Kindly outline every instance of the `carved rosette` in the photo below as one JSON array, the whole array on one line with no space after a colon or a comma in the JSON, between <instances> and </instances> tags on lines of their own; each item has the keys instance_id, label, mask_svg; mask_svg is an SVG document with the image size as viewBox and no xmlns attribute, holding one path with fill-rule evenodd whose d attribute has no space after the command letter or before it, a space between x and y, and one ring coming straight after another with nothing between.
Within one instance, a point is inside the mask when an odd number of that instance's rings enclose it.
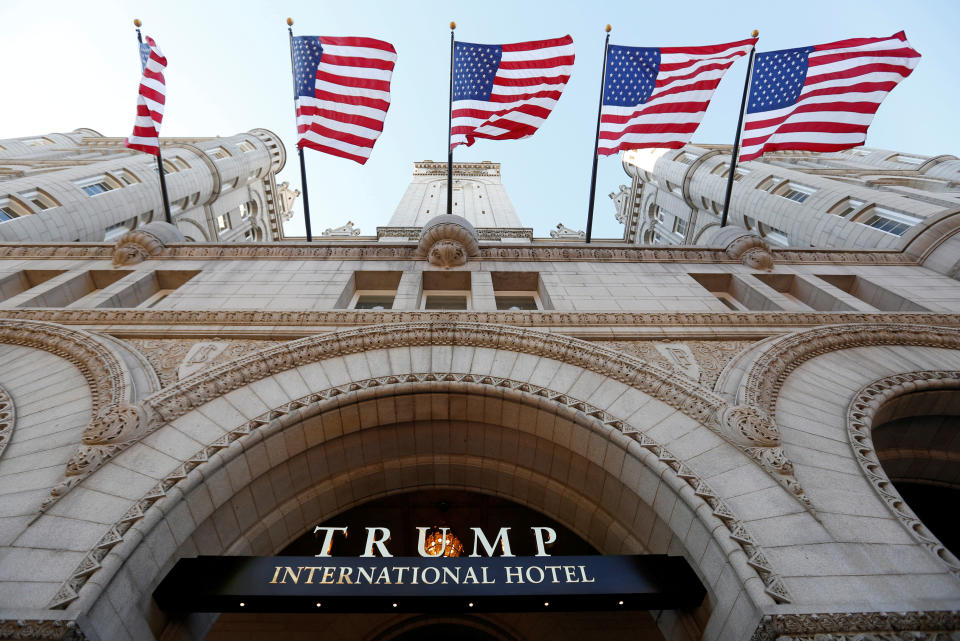
<instances>
[{"instance_id":1,"label":"carved rosette","mask_svg":"<svg viewBox=\"0 0 960 641\"><path fill-rule=\"evenodd\" d=\"M117 242L113 249L112 256L114 267L135 265L151 257L162 255L165 253L167 243L185 242L185 238L176 227L168 223L158 221L147 224L123 235Z\"/></svg>"},{"instance_id":2,"label":"carved rosette","mask_svg":"<svg viewBox=\"0 0 960 641\"><path fill-rule=\"evenodd\" d=\"M469 257L480 255L477 232L469 222L460 216L452 215L441 215L432 219L423 227L417 250L418 255L426 256L430 264L440 267L456 267L465 264Z\"/></svg>"},{"instance_id":3,"label":"carved rosette","mask_svg":"<svg viewBox=\"0 0 960 641\"><path fill-rule=\"evenodd\" d=\"M780 445L781 435L778 428L766 413L755 407L738 405L728 407L722 412L721 423L723 430L731 441L742 447L776 447Z\"/></svg>"},{"instance_id":4,"label":"carved rosette","mask_svg":"<svg viewBox=\"0 0 960 641\"><path fill-rule=\"evenodd\" d=\"M143 405L124 404L110 407L106 411L94 418L84 431L82 442L87 445L114 444L135 440L147 429L150 423L148 411Z\"/></svg>"}]
</instances>

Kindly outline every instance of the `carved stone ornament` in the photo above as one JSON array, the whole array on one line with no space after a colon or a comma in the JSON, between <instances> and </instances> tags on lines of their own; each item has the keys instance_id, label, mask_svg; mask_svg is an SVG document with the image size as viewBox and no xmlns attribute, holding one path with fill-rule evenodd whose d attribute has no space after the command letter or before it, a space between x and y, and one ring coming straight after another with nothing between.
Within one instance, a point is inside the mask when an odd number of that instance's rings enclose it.
<instances>
[{"instance_id":1,"label":"carved stone ornament","mask_svg":"<svg viewBox=\"0 0 960 641\"><path fill-rule=\"evenodd\" d=\"M575 230L567 227L561 223L558 223L555 230L550 230L550 237L556 239L564 239L581 240L585 239L585 232L581 230Z\"/></svg>"},{"instance_id":2,"label":"carved stone ornament","mask_svg":"<svg viewBox=\"0 0 960 641\"><path fill-rule=\"evenodd\" d=\"M8 392L0 385L0 458L10 441L15 423L15 407L12 399Z\"/></svg>"},{"instance_id":3,"label":"carved stone ornament","mask_svg":"<svg viewBox=\"0 0 960 641\"><path fill-rule=\"evenodd\" d=\"M119 239L114 247L112 255L114 267L135 265L151 257L163 255L168 243L181 243L186 242L182 233L174 226L165 222L155 221L128 232Z\"/></svg>"},{"instance_id":4,"label":"carved stone ornament","mask_svg":"<svg viewBox=\"0 0 960 641\"><path fill-rule=\"evenodd\" d=\"M353 221L348 221L345 225L335 228L328 228L320 235L324 237L350 237L359 236L361 232L360 228L355 228Z\"/></svg>"},{"instance_id":5,"label":"carved stone ornament","mask_svg":"<svg viewBox=\"0 0 960 641\"><path fill-rule=\"evenodd\" d=\"M64 609L79 596L79 591L90 577L100 569L102 561L114 546L120 543L128 530L159 502L164 501L158 508L167 511L172 506L164 500L173 488L199 467L214 461L222 465L226 451L233 443L257 432L257 438L264 438L264 431L281 429L327 411L332 407L343 407L352 403L372 402L402 392L408 395L414 388L426 393L446 393L458 390L471 394L493 394L527 403L556 405L570 419L596 424L621 433L652 455L650 464L657 467L662 475L671 475L693 491L679 494L695 514L704 508L723 525L717 530L726 534L744 555L748 568L738 577L742 582L754 575L759 576L772 603L791 603L791 597L782 579L743 522L705 480L659 443L618 417L567 394L519 380L484 375L434 371L429 373L402 374L355 380L317 391L283 404L239 425L192 455L137 501L88 553L48 605L49 609ZM233 389L243 384L229 372L238 373L256 361L264 363L265 354L279 355L289 344L245 358L226 365L215 372L215 377L235 379L228 386ZM250 382L280 369L268 366L255 372L247 371L242 380ZM174 410L181 415L200 402L204 394L192 394L189 404L178 404ZM203 384L202 379L177 383L182 392ZM458 332L463 338L458 344L469 343L468 327L460 327ZM355 354L343 341L337 341L338 351ZM174 402L169 391L162 403ZM285 366L295 366L299 359L290 359ZM493 337L495 343L502 343L505 336ZM180 491L173 500L181 500L184 494ZM689 409L688 403L674 399L678 403ZM207 393L217 393L212 387Z\"/></svg>"},{"instance_id":6,"label":"carved stone ornament","mask_svg":"<svg viewBox=\"0 0 960 641\"><path fill-rule=\"evenodd\" d=\"M0 619L0 639L12 639L28 641L86 641L89 639L72 620L48 619Z\"/></svg>"},{"instance_id":7,"label":"carved stone ornament","mask_svg":"<svg viewBox=\"0 0 960 641\"><path fill-rule=\"evenodd\" d=\"M726 408L723 412L721 423L728 439L744 447L778 447L781 443L781 435L779 430L768 415L761 410L754 407L738 405Z\"/></svg>"},{"instance_id":8,"label":"carved stone ornament","mask_svg":"<svg viewBox=\"0 0 960 641\"><path fill-rule=\"evenodd\" d=\"M744 265L753 269L769 271L773 269L773 258L770 245L760 236L741 227L733 226L719 227L707 238L703 242L712 246L721 247L729 257L739 261Z\"/></svg>"},{"instance_id":9,"label":"carved stone ornament","mask_svg":"<svg viewBox=\"0 0 960 641\"><path fill-rule=\"evenodd\" d=\"M427 222L421 233L417 249L417 253L422 256L426 256L430 264L440 267L454 267L464 265L469 257L478 256L480 252L477 231L464 217L453 215L440 215Z\"/></svg>"}]
</instances>

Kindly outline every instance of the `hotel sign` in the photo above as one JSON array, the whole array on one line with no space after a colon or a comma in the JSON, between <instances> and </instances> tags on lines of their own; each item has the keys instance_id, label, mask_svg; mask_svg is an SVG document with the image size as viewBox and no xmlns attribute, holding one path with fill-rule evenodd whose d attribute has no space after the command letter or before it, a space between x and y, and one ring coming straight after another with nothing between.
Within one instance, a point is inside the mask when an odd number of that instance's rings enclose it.
<instances>
[{"instance_id":1,"label":"hotel sign","mask_svg":"<svg viewBox=\"0 0 960 641\"><path fill-rule=\"evenodd\" d=\"M313 534L322 541L320 553L315 556L245 557L200 557L179 560L154 593L158 605L170 612L421 612L504 611L566 611L636 609L671 609L697 606L706 592L685 559L663 555L607 556L550 556L546 548L556 541L556 532L550 527L531 527L537 555L519 558L512 553L509 527L500 528L492 542L480 528L472 528L472 546L466 547L445 528L418 527L417 557L392 557L389 528L368 526L362 554L358 557L332 556L336 536L347 536L347 527L317 527Z\"/></svg>"},{"instance_id":2,"label":"hotel sign","mask_svg":"<svg viewBox=\"0 0 960 641\"><path fill-rule=\"evenodd\" d=\"M662 555L599 556L565 557L389 557L367 558L345 557L203 557L180 559L153 595L161 607L168 612L376 612L565 611L635 609L667 609L693 607L701 602L706 591L684 558Z\"/></svg>"}]
</instances>

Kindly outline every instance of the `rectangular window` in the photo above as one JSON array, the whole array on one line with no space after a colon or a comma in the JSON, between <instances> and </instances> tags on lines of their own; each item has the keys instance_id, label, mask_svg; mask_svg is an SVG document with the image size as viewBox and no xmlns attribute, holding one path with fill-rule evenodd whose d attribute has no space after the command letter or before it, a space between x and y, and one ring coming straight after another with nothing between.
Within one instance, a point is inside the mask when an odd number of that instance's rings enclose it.
<instances>
[{"instance_id":1,"label":"rectangular window","mask_svg":"<svg viewBox=\"0 0 960 641\"><path fill-rule=\"evenodd\" d=\"M64 273L64 270L23 270L0 278L0 302L8 299L41 284L54 277Z\"/></svg>"},{"instance_id":2,"label":"rectangular window","mask_svg":"<svg viewBox=\"0 0 960 641\"><path fill-rule=\"evenodd\" d=\"M173 161L176 166L180 169L190 169L190 166L182 157L176 156Z\"/></svg>"},{"instance_id":3,"label":"rectangular window","mask_svg":"<svg viewBox=\"0 0 960 641\"><path fill-rule=\"evenodd\" d=\"M833 208L829 209L829 213L844 217L849 215L864 206L865 202L864 201L852 198L847 198L837 203Z\"/></svg>"},{"instance_id":4,"label":"rectangular window","mask_svg":"<svg viewBox=\"0 0 960 641\"><path fill-rule=\"evenodd\" d=\"M881 311L894 312L925 312L929 310L906 298L859 276L849 275L816 274L816 276L831 285Z\"/></svg>"},{"instance_id":5,"label":"rectangular window","mask_svg":"<svg viewBox=\"0 0 960 641\"><path fill-rule=\"evenodd\" d=\"M859 216L857 222L867 225L896 236L901 236L913 226L921 222L922 219L892 210L876 206L871 208Z\"/></svg>"},{"instance_id":6,"label":"rectangular window","mask_svg":"<svg viewBox=\"0 0 960 641\"><path fill-rule=\"evenodd\" d=\"M225 159L231 157L231 155L224 147L218 147L207 151L207 154L214 158L216 160Z\"/></svg>"},{"instance_id":7,"label":"rectangular window","mask_svg":"<svg viewBox=\"0 0 960 641\"><path fill-rule=\"evenodd\" d=\"M537 302L536 297L532 295L496 295L497 310L509 310L513 311L522 310L535 310L539 309Z\"/></svg>"},{"instance_id":8,"label":"rectangular window","mask_svg":"<svg viewBox=\"0 0 960 641\"><path fill-rule=\"evenodd\" d=\"M539 272L515 271L495 271L490 273L497 309L502 310L525 310L554 309L540 277Z\"/></svg>"},{"instance_id":9,"label":"rectangular window","mask_svg":"<svg viewBox=\"0 0 960 641\"><path fill-rule=\"evenodd\" d=\"M423 292L421 300L422 309L429 310L464 310L469 309L471 286L471 273L464 271L453 272L445 271L427 271L422 274L422 288Z\"/></svg>"},{"instance_id":10,"label":"rectangular window","mask_svg":"<svg viewBox=\"0 0 960 641\"><path fill-rule=\"evenodd\" d=\"M745 277L724 273L707 273L697 274L693 273L688 275L713 295L726 308L732 310L782 311L781 307L767 297L759 290L749 284Z\"/></svg>"},{"instance_id":11,"label":"rectangular window","mask_svg":"<svg viewBox=\"0 0 960 641\"><path fill-rule=\"evenodd\" d=\"M98 308L153 308L200 272L196 270L157 270L151 272L143 273L135 280L106 300L97 305Z\"/></svg>"},{"instance_id":12,"label":"rectangular window","mask_svg":"<svg viewBox=\"0 0 960 641\"><path fill-rule=\"evenodd\" d=\"M366 309L371 310L392 309L397 293L402 275L400 271L374 271L355 271L334 306L339 309Z\"/></svg>"},{"instance_id":13,"label":"rectangular window","mask_svg":"<svg viewBox=\"0 0 960 641\"><path fill-rule=\"evenodd\" d=\"M761 222L759 226L760 235L776 246L789 247L789 241L786 232L774 227Z\"/></svg>"},{"instance_id":14,"label":"rectangular window","mask_svg":"<svg viewBox=\"0 0 960 641\"><path fill-rule=\"evenodd\" d=\"M126 270L88 270L79 273L54 287L20 304L19 307L52 307L83 306L83 300L87 297L98 292L133 272Z\"/></svg>"},{"instance_id":15,"label":"rectangular window","mask_svg":"<svg viewBox=\"0 0 960 641\"><path fill-rule=\"evenodd\" d=\"M855 308L823 289L814 285L811 281L803 277L790 274L753 274L753 277L764 283L788 298L817 311L855 311Z\"/></svg>"},{"instance_id":16,"label":"rectangular window","mask_svg":"<svg viewBox=\"0 0 960 641\"><path fill-rule=\"evenodd\" d=\"M757 189L766 191L771 192L776 188L782 183L785 182L783 178L775 176L769 176L757 185Z\"/></svg>"},{"instance_id":17,"label":"rectangular window","mask_svg":"<svg viewBox=\"0 0 960 641\"><path fill-rule=\"evenodd\" d=\"M230 221L228 215L224 214L217 217L217 223L218 231L223 231L231 229Z\"/></svg>"},{"instance_id":18,"label":"rectangular window","mask_svg":"<svg viewBox=\"0 0 960 641\"><path fill-rule=\"evenodd\" d=\"M43 190L38 189L18 194L23 201L33 204L38 210L43 211L60 206L59 203Z\"/></svg>"},{"instance_id":19,"label":"rectangular window","mask_svg":"<svg viewBox=\"0 0 960 641\"><path fill-rule=\"evenodd\" d=\"M33 213L21 202L13 198L0 198L0 222L4 222L13 219Z\"/></svg>"},{"instance_id":20,"label":"rectangular window","mask_svg":"<svg viewBox=\"0 0 960 641\"><path fill-rule=\"evenodd\" d=\"M106 228L103 241L106 242L114 242L126 233L135 227L137 219L133 217L133 219L111 225Z\"/></svg>"},{"instance_id":21,"label":"rectangular window","mask_svg":"<svg viewBox=\"0 0 960 641\"><path fill-rule=\"evenodd\" d=\"M668 190L672 193L682 196L682 189L677 185L669 181L666 181L666 185Z\"/></svg>"},{"instance_id":22,"label":"rectangular window","mask_svg":"<svg viewBox=\"0 0 960 641\"><path fill-rule=\"evenodd\" d=\"M800 203L804 202L811 195L817 191L815 188L792 182L787 183L775 191L775 195Z\"/></svg>"},{"instance_id":23,"label":"rectangular window","mask_svg":"<svg viewBox=\"0 0 960 641\"><path fill-rule=\"evenodd\" d=\"M737 167L734 174L734 182L739 181L751 173L751 170L740 167Z\"/></svg>"},{"instance_id":24,"label":"rectangular window","mask_svg":"<svg viewBox=\"0 0 960 641\"><path fill-rule=\"evenodd\" d=\"M682 152L674 158L674 161L679 163L686 164L690 164L699 157L694 154L687 152Z\"/></svg>"},{"instance_id":25,"label":"rectangular window","mask_svg":"<svg viewBox=\"0 0 960 641\"><path fill-rule=\"evenodd\" d=\"M250 142L245 140L238 144L238 148L243 152L249 152L254 150L255 146Z\"/></svg>"},{"instance_id":26,"label":"rectangular window","mask_svg":"<svg viewBox=\"0 0 960 641\"><path fill-rule=\"evenodd\" d=\"M674 219L672 232L682 237L686 234L688 224L687 226L687 221L678 217Z\"/></svg>"},{"instance_id":27,"label":"rectangular window","mask_svg":"<svg viewBox=\"0 0 960 641\"><path fill-rule=\"evenodd\" d=\"M121 187L120 183L110 175L100 175L102 176L93 177L75 181L74 184L85 192L89 196L95 196Z\"/></svg>"}]
</instances>

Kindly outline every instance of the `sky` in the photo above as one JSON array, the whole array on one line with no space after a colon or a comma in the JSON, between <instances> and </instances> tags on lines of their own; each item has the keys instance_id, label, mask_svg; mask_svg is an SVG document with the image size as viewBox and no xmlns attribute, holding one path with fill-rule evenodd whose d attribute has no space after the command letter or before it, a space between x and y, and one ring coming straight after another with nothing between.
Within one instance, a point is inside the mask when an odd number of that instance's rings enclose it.
<instances>
[{"instance_id":1,"label":"sky","mask_svg":"<svg viewBox=\"0 0 960 641\"><path fill-rule=\"evenodd\" d=\"M523 0L445 1L196 1L134 2L121 0L57 1L0 0L0 24L5 26L0 48L0 139L90 127L107 136L127 136L132 128L140 70L133 19L142 19L144 34L154 37L168 59L166 111L160 136L231 135L261 126L280 135L288 151L287 165L277 179L300 187L286 17L294 18L294 35L369 36L392 42L399 55L392 83L392 101L383 132L366 166L307 149L306 161L313 233L352 221L366 236L387 223L410 180L414 160L446 160L450 20L457 21L457 40L496 44L572 35L577 53L572 77L551 116L534 136L520 141L478 141L471 148L457 147L455 161L500 161L502 179L523 224L543 238L560 222L574 229L585 229L603 50L604 26L612 23L612 44L653 47L713 44L743 39L759 29L758 52L824 43L847 38L888 36L902 30L923 57L918 68L885 99L866 138L868 146L926 155L960 153L960 130L955 126L960 84L955 62L960 59L960 1L815 0L789 3L774 0L723 2L568 1L536 2ZM747 63L743 58L729 68L692 142L732 144ZM622 238L608 194L629 181L616 155L599 160L593 238ZM304 233L300 200L286 233Z\"/></svg>"}]
</instances>

